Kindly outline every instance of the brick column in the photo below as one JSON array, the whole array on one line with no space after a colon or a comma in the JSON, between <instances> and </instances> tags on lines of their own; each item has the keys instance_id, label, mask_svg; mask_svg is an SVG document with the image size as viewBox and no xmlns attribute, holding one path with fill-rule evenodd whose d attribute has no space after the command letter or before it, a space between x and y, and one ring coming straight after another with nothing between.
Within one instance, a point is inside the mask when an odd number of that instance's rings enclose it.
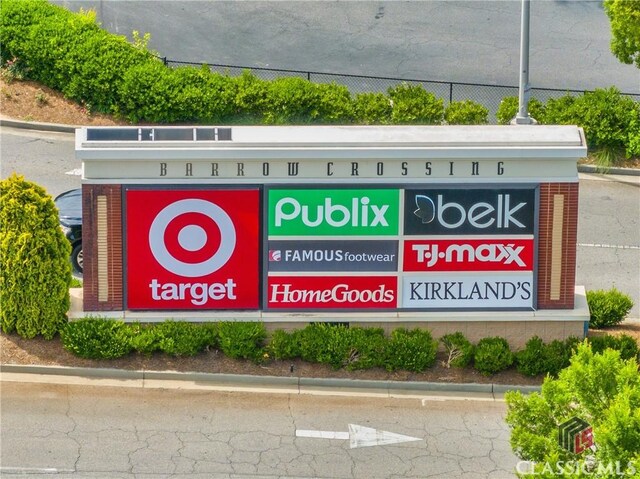
<instances>
[{"instance_id":1,"label":"brick column","mask_svg":"<svg viewBox=\"0 0 640 479\"><path fill-rule=\"evenodd\" d=\"M83 216L83 309L87 311L119 311L124 309L123 294L123 244L122 221L122 185L97 185L85 184L82 188Z\"/></svg>"},{"instance_id":2,"label":"brick column","mask_svg":"<svg viewBox=\"0 0 640 479\"><path fill-rule=\"evenodd\" d=\"M578 195L579 185L575 183L544 183L540 185L539 229L538 236L538 294L537 299L538 309L572 309L574 305L574 296L576 265L577 226L578 210Z\"/></svg>"}]
</instances>

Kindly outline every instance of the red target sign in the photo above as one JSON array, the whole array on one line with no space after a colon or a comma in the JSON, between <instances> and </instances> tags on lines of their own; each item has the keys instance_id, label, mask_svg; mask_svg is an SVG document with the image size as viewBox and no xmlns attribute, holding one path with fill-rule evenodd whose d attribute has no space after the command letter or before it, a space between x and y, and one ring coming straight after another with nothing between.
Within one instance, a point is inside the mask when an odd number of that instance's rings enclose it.
<instances>
[{"instance_id":1,"label":"red target sign","mask_svg":"<svg viewBox=\"0 0 640 479\"><path fill-rule=\"evenodd\" d=\"M132 309L257 309L259 305L259 189L254 189L235 190L127 190L126 197L127 308Z\"/></svg>"}]
</instances>

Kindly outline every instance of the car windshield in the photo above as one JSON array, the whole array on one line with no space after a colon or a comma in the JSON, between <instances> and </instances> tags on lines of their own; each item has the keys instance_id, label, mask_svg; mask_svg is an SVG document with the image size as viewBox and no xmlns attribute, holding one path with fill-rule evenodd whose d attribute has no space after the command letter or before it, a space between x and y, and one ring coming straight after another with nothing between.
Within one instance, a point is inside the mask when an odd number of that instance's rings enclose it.
<instances>
[{"instance_id":1,"label":"car windshield","mask_svg":"<svg viewBox=\"0 0 640 479\"><path fill-rule=\"evenodd\" d=\"M82 218L82 213L81 190L73 190L62 194L55 199L55 203L59 211L60 217L77 218Z\"/></svg>"}]
</instances>

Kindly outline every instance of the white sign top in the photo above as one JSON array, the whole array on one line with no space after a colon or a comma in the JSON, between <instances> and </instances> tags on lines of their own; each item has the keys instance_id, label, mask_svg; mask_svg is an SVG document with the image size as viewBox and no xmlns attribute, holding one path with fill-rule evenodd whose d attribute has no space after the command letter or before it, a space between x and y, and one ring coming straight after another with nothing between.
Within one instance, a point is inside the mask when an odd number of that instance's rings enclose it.
<instances>
[{"instance_id":1,"label":"white sign top","mask_svg":"<svg viewBox=\"0 0 640 479\"><path fill-rule=\"evenodd\" d=\"M480 126L243 126L221 127L87 127L76 131L76 156L83 161L85 182L129 182L133 180L153 180L157 182L257 183L326 181L331 182L362 180L374 182L414 182L418 179L427 180L458 181L462 179L479 182L512 180L521 181L577 181L576 161L586 155L586 142L582 129L574 126L555 126L533 125L507 126L484 125Z\"/></svg>"}]
</instances>

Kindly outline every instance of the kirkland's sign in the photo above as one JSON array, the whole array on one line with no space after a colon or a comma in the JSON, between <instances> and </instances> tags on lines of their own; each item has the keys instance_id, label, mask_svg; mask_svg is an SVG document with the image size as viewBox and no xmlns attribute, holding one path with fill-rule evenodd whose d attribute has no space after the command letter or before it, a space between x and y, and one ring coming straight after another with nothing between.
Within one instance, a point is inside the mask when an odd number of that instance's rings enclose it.
<instances>
[{"instance_id":1,"label":"kirkland's sign","mask_svg":"<svg viewBox=\"0 0 640 479\"><path fill-rule=\"evenodd\" d=\"M506 274L502 273L472 274L466 273L437 274L417 276L404 276L403 281L402 306L406 308L437 309L531 309L533 305L533 276L532 272Z\"/></svg>"},{"instance_id":2,"label":"kirkland's sign","mask_svg":"<svg viewBox=\"0 0 640 479\"><path fill-rule=\"evenodd\" d=\"M532 235L534 231L535 207L535 189L496 189L467 188L463 189L405 189L405 208L404 212L405 234L412 235L492 235L498 234L521 235Z\"/></svg>"}]
</instances>

